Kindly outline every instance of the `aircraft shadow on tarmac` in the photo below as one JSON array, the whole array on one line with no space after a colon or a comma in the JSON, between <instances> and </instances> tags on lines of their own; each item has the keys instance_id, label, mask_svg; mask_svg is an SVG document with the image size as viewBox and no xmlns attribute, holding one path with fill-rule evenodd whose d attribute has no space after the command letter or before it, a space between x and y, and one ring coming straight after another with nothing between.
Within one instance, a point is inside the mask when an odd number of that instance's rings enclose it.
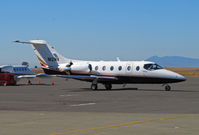
<instances>
[{"instance_id":1,"label":"aircraft shadow on tarmac","mask_svg":"<svg viewBox=\"0 0 199 135\"><path fill-rule=\"evenodd\" d=\"M92 92L99 91L129 91L132 90L130 91L134 90L138 90L138 88L119 88L108 90L104 89L92 90L89 88L81 88L78 90L71 90L71 92L83 92L94 91Z\"/></svg>"},{"instance_id":2,"label":"aircraft shadow on tarmac","mask_svg":"<svg viewBox=\"0 0 199 135\"><path fill-rule=\"evenodd\" d=\"M161 92L199 92L199 91L189 90L176 90L166 91L162 89L143 89L139 88L141 89L137 88L119 88L108 90L104 89L92 90L89 88L80 88L79 90L75 89L70 91L73 92L83 92L94 91L92 92L99 91L140 91L144 92L142 91L151 92L149 91L154 92L158 92L156 91Z\"/></svg>"},{"instance_id":3,"label":"aircraft shadow on tarmac","mask_svg":"<svg viewBox=\"0 0 199 135\"><path fill-rule=\"evenodd\" d=\"M151 89L135 88L114 88L110 90L102 89L104 88L96 90L92 90L89 88L78 88L80 89L75 89L69 90L71 92L83 92L94 91L92 92L99 91L147 91L145 92L149 91L147 92L152 91L150 92L155 91L153 92L157 91L155 92L159 91L160 93L160 91L165 92L186 92L188 93L193 92L197 92L195 93L199 92L198 90L183 90L175 89L177 90L166 91L163 89ZM52 86L52 84L48 84L42 83L40 84L30 84L32 85L24 84L18 84L15 86ZM65 89L65 88L61 90L65 90L69 91L67 90L69 89Z\"/></svg>"},{"instance_id":4,"label":"aircraft shadow on tarmac","mask_svg":"<svg viewBox=\"0 0 199 135\"><path fill-rule=\"evenodd\" d=\"M53 86L50 84L40 83L42 84L18 84L15 86Z\"/></svg>"},{"instance_id":5,"label":"aircraft shadow on tarmac","mask_svg":"<svg viewBox=\"0 0 199 135\"><path fill-rule=\"evenodd\" d=\"M162 89L138 89L138 91L156 91L169 92L199 92L199 91L189 90L176 90L166 91Z\"/></svg>"}]
</instances>

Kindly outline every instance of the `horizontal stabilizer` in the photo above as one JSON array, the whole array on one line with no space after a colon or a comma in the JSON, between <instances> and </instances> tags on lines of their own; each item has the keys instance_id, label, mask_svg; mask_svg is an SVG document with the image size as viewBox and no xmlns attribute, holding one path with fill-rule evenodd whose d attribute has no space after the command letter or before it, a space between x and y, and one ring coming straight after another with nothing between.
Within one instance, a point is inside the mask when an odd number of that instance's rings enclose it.
<instances>
[{"instance_id":1,"label":"horizontal stabilizer","mask_svg":"<svg viewBox=\"0 0 199 135\"><path fill-rule=\"evenodd\" d=\"M32 44L45 45L47 44L47 42L43 40L35 40L25 41L15 40L17 41L12 41L16 43L28 44Z\"/></svg>"}]
</instances>

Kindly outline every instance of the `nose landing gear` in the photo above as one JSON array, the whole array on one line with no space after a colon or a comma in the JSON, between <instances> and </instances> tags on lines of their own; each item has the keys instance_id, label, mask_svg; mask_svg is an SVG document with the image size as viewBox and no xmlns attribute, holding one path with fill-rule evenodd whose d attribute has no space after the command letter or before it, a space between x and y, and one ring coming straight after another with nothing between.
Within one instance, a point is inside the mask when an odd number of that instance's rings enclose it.
<instances>
[{"instance_id":1,"label":"nose landing gear","mask_svg":"<svg viewBox=\"0 0 199 135\"><path fill-rule=\"evenodd\" d=\"M165 91L170 91L171 90L171 86L167 84L165 84ZM163 84L163 86L164 86L164 85Z\"/></svg>"}]
</instances>

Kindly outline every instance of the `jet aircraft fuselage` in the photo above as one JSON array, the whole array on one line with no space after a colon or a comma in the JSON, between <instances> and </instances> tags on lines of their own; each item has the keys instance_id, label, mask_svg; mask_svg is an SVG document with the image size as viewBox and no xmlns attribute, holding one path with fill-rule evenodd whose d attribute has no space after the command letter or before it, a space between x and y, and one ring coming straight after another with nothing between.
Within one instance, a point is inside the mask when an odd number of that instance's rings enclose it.
<instances>
[{"instance_id":1,"label":"jet aircraft fuselage","mask_svg":"<svg viewBox=\"0 0 199 135\"><path fill-rule=\"evenodd\" d=\"M173 83L185 81L186 79L185 77L179 74L163 68L157 64L153 62L147 61L120 61L118 58L117 61L89 61L77 60L66 58L61 55L51 46L44 40L32 40L28 42L14 41L18 43L31 44L36 55L43 69L46 74L55 75L59 77L68 78L78 79L79 80L92 82L91 89L97 89L97 83L103 83L106 89L111 89L113 84L141 83L142 84L164 84L166 90L170 90L171 88L167 83Z\"/></svg>"}]
</instances>

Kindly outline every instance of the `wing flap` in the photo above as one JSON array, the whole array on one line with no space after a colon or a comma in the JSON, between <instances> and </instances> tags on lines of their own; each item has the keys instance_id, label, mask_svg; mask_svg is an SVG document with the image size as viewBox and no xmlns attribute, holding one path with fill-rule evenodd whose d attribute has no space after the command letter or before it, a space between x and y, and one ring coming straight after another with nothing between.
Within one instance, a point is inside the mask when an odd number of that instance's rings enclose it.
<instances>
[{"instance_id":1,"label":"wing flap","mask_svg":"<svg viewBox=\"0 0 199 135\"><path fill-rule=\"evenodd\" d=\"M20 75L15 77L18 79L27 78L32 79L30 78L35 78L37 76L35 75Z\"/></svg>"},{"instance_id":2,"label":"wing flap","mask_svg":"<svg viewBox=\"0 0 199 135\"><path fill-rule=\"evenodd\" d=\"M40 73L42 74L37 74L36 77L42 78L55 77L57 76L55 75L48 75L50 74Z\"/></svg>"}]
</instances>

